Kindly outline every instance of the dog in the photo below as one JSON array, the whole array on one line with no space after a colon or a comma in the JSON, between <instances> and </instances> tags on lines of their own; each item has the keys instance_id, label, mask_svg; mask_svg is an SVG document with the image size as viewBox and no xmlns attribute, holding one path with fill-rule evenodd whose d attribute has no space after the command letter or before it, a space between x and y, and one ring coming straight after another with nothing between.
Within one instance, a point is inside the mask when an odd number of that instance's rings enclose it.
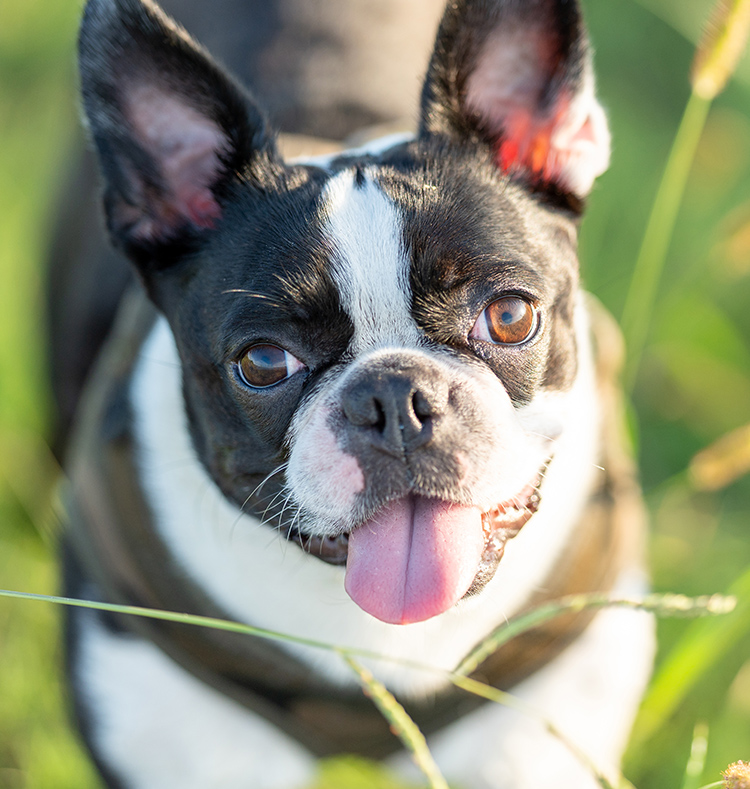
<instances>
[{"instance_id":1,"label":"dog","mask_svg":"<svg viewBox=\"0 0 750 789\"><path fill-rule=\"evenodd\" d=\"M289 789L311 785L319 756L354 752L384 761L409 779L416 770L340 655L315 644L351 646L416 719L446 780L469 789L582 789L599 785L578 749L606 774L616 769L650 668L654 637L648 616L623 609L571 616L512 640L480 665L475 676L515 694L534 715L479 701L451 688L448 676L482 639L516 613L571 592L643 592L639 491L618 429L617 330L579 286L576 238L585 198L609 162L609 131L595 94L591 50L576 0L451 0L444 11L422 90L417 134L392 135L340 152L289 160L258 103L151 0L88 0L79 37L83 107L103 177L107 227L113 243L129 257L139 282L124 295L112 330L82 397L71 442L65 549L67 591L73 596L228 618L297 637L283 643L155 620L78 610L68 620L68 666L77 720L107 786L131 789ZM575 747L549 733L550 720Z\"/></svg>"}]
</instances>

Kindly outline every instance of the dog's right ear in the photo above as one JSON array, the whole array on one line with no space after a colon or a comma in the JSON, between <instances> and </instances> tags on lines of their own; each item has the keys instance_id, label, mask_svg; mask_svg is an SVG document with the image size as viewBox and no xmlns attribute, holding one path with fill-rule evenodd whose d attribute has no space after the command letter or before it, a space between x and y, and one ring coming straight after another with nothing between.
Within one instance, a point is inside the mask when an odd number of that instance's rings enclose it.
<instances>
[{"instance_id":1,"label":"dog's right ear","mask_svg":"<svg viewBox=\"0 0 750 789\"><path fill-rule=\"evenodd\" d=\"M105 202L108 226L114 241L143 269L161 267L172 261L179 250L216 225L222 214L222 197L235 180L260 178L276 162L274 144L260 110L232 78L223 72L195 42L150 0L90 0L85 8L79 41L80 72L84 108L105 180Z\"/></svg>"},{"instance_id":2,"label":"dog's right ear","mask_svg":"<svg viewBox=\"0 0 750 789\"><path fill-rule=\"evenodd\" d=\"M588 194L596 177L608 168L610 140L606 117L595 96L592 57L579 0L449 0L442 20L422 94L421 135L439 134L489 145L498 167L510 177L521 180L539 192L567 195L579 200Z\"/></svg>"}]
</instances>

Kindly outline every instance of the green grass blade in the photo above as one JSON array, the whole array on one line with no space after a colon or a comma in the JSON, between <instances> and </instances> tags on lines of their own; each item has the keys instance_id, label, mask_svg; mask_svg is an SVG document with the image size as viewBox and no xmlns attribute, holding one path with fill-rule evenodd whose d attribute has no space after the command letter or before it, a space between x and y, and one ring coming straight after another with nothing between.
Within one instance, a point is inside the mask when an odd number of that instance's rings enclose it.
<instances>
[{"instance_id":1,"label":"green grass blade","mask_svg":"<svg viewBox=\"0 0 750 789\"><path fill-rule=\"evenodd\" d=\"M692 624L664 661L653 680L642 706L632 745L635 752L648 747L651 739L658 729L665 725L697 682L710 671L717 661L737 644L750 630L750 570L747 570L728 590L740 601L733 615L725 618L700 621Z\"/></svg>"},{"instance_id":2,"label":"green grass blade","mask_svg":"<svg viewBox=\"0 0 750 789\"><path fill-rule=\"evenodd\" d=\"M695 726L691 746L690 757L686 766L682 789L699 789L700 780L705 770L706 760L708 749L708 726L704 723L700 723Z\"/></svg>"},{"instance_id":3,"label":"green grass blade","mask_svg":"<svg viewBox=\"0 0 750 789\"><path fill-rule=\"evenodd\" d=\"M279 632L222 619L143 607L115 604L48 595L44 595L6 590L0 590L0 597L12 598L30 601L38 601L74 607L105 611L119 614L143 617L201 627L205 627L247 635L270 640L289 642L331 651L339 651L339 647L324 642L292 636ZM364 653L372 658L378 656Z\"/></svg>"},{"instance_id":4,"label":"green grass blade","mask_svg":"<svg viewBox=\"0 0 750 789\"><path fill-rule=\"evenodd\" d=\"M410 752L415 763L427 778L430 789L449 789L448 785L438 768L427 745L424 735L391 693L370 672L349 656L343 655L344 659L356 674L366 693L376 706L389 724L394 735L398 736L406 749Z\"/></svg>"},{"instance_id":5,"label":"green grass blade","mask_svg":"<svg viewBox=\"0 0 750 789\"><path fill-rule=\"evenodd\" d=\"M572 596L541 606L504 624L483 641L462 663L456 671L457 674L468 674L498 647L520 633L563 614L595 607L626 607L651 611L660 616L683 617L723 614L733 610L736 603L735 598L719 595L691 598L682 595L666 594L653 594L642 599L618 598L599 593ZM56 604L149 618L195 626L212 628L272 640L289 642L346 655L362 657L394 663L419 670L447 673L442 669L418 662L392 658L373 651L358 649L292 635L229 620L129 605L125 605L0 589L0 597Z\"/></svg>"},{"instance_id":6,"label":"green grass blade","mask_svg":"<svg viewBox=\"0 0 750 789\"><path fill-rule=\"evenodd\" d=\"M584 752L550 721L545 718L541 713L515 696L468 677L457 674L453 674L450 679L455 686L489 701L508 707L533 718L541 722L549 734L553 736L567 748L591 773L603 789L635 789L623 776L618 776L617 784L613 785L609 779L602 773Z\"/></svg>"},{"instance_id":7,"label":"green grass blade","mask_svg":"<svg viewBox=\"0 0 750 789\"><path fill-rule=\"evenodd\" d=\"M736 606L736 598L718 595L690 598L682 595L666 594L654 594L641 599L619 598L603 593L589 593L570 596L542 605L503 624L479 644L462 662L457 670L457 674L470 675L487 658L501 646L522 633L564 614L581 612L586 609L609 607L625 607L648 611L662 617L696 617L730 613Z\"/></svg>"},{"instance_id":8,"label":"green grass blade","mask_svg":"<svg viewBox=\"0 0 750 789\"><path fill-rule=\"evenodd\" d=\"M664 172L653 205L625 301L621 322L628 350L628 357L624 379L626 391L632 391L647 338L658 288L688 177L704 127L711 101L703 98L692 92L671 149Z\"/></svg>"}]
</instances>

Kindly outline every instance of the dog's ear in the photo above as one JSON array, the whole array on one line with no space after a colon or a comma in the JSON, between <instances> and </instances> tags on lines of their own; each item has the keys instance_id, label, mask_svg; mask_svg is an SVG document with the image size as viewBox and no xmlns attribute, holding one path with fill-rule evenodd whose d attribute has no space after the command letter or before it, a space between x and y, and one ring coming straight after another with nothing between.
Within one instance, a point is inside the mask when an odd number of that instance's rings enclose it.
<instances>
[{"instance_id":1,"label":"dog's ear","mask_svg":"<svg viewBox=\"0 0 750 789\"><path fill-rule=\"evenodd\" d=\"M222 196L236 179L251 179L254 171L263 171L275 157L274 144L260 110L235 82L151 0L90 0L85 9L78 46L84 108L105 180L105 204L111 237L142 267L162 267L175 258L177 252L221 220Z\"/></svg>"},{"instance_id":2,"label":"dog's ear","mask_svg":"<svg viewBox=\"0 0 750 789\"><path fill-rule=\"evenodd\" d=\"M595 96L591 54L578 0L458 0L449 3L439 29L422 96L421 134L447 134L454 138L478 140L491 146L498 167L538 189L547 189L581 198L589 192L595 178L607 169L611 144L606 117Z\"/></svg>"}]
</instances>

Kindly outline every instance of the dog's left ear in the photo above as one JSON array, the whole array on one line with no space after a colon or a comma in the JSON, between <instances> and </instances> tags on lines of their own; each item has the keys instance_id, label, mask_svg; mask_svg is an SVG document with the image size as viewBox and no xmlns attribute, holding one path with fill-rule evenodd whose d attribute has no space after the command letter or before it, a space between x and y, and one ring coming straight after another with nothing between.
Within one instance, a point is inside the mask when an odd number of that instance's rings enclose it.
<instances>
[{"instance_id":1,"label":"dog's left ear","mask_svg":"<svg viewBox=\"0 0 750 789\"><path fill-rule=\"evenodd\" d=\"M275 159L275 147L264 118L253 99L151 0L89 0L85 8L79 41L79 56L84 109L105 181L105 204L109 230L114 242L125 250L144 274L169 264L187 244L215 225L222 215L222 195L235 181L259 179Z\"/></svg>"},{"instance_id":2,"label":"dog's left ear","mask_svg":"<svg viewBox=\"0 0 750 789\"><path fill-rule=\"evenodd\" d=\"M449 3L439 29L422 96L421 131L423 135L438 133L465 140L476 140L490 145L499 168L540 190L549 189L582 198L589 192L596 177L606 170L609 162L610 140L606 117L595 97L591 53L578 2L571 0L457 0Z\"/></svg>"}]
</instances>

